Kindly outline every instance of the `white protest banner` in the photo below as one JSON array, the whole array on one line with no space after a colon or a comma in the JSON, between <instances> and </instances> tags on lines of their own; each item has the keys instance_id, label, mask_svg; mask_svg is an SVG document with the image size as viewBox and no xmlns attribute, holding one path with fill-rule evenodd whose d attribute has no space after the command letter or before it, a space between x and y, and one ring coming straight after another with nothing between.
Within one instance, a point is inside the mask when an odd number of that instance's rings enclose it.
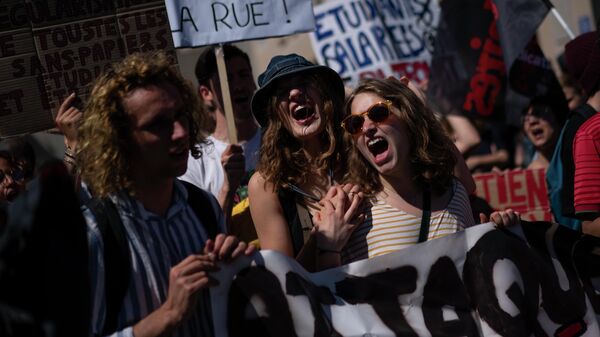
<instances>
[{"instance_id":1,"label":"white protest banner","mask_svg":"<svg viewBox=\"0 0 600 337\"><path fill-rule=\"evenodd\" d=\"M168 15L175 47L191 47L253 39L282 36L311 31L314 29L314 19L311 0L203 0L171 0L166 2Z\"/></svg>"},{"instance_id":2,"label":"white protest banner","mask_svg":"<svg viewBox=\"0 0 600 337\"><path fill-rule=\"evenodd\" d=\"M261 336L531 336L586 337L599 336L600 295L595 288L600 275L600 239L582 235L562 226L545 222L524 222L522 226L513 226L509 232L496 229L492 223L476 226L455 234L416 245L394 253L312 274L307 272L293 260L275 252L266 251L222 265L220 271L214 275L220 286L210 289L216 337Z\"/></svg>"},{"instance_id":3,"label":"white protest banner","mask_svg":"<svg viewBox=\"0 0 600 337\"><path fill-rule=\"evenodd\" d=\"M311 35L312 44L319 63L326 65L338 72L346 83L355 84L362 78L382 78L392 75L398 77L405 76L419 83L428 78L433 38L439 20L440 10L437 0L407 0L403 1L365 0L334 0L315 6L316 29Z\"/></svg>"}]
</instances>

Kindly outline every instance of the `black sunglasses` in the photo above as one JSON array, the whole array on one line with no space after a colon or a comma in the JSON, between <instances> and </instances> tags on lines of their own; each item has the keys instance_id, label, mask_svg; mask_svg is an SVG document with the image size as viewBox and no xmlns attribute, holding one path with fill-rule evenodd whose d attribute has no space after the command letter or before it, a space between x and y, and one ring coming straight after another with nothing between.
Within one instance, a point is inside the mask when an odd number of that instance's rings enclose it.
<instances>
[{"instance_id":1,"label":"black sunglasses","mask_svg":"<svg viewBox=\"0 0 600 337\"><path fill-rule=\"evenodd\" d=\"M365 114L372 122L379 123L385 121L389 117L390 113L390 109L393 104L390 100L386 100L381 102L378 102L369 107L365 112L348 116L342 121L341 125L343 129L351 135L355 135L362 131L362 129L365 119Z\"/></svg>"},{"instance_id":2,"label":"black sunglasses","mask_svg":"<svg viewBox=\"0 0 600 337\"><path fill-rule=\"evenodd\" d=\"M5 172L1 170L0 171L0 184L6 183L5 182L5 180L7 176L11 177L13 181L18 182L22 181L24 178L24 174L23 170L22 170L18 168L14 169L9 172Z\"/></svg>"}]
</instances>

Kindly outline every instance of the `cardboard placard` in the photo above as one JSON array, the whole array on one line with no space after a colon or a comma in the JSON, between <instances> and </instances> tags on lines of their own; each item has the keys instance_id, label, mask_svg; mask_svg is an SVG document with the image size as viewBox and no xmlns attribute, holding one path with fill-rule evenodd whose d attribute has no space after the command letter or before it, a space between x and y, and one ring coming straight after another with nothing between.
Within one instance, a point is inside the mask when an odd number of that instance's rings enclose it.
<instances>
[{"instance_id":1,"label":"cardboard placard","mask_svg":"<svg viewBox=\"0 0 600 337\"><path fill-rule=\"evenodd\" d=\"M163 1L132 1L120 0L100 2L84 1L66 1L56 0L46 1L12 0L0 9L0 106L0 138L50 129L54 126L54 115L60 104L71 92L75 92L85 102L94 80L114 63L131 53L158 50L164 50L176 60L165 8ZM8 20L2 22L2 13Z\"/></svg>"},{"instance_id":2,"label":"cardboard placard","mask_svg":"<svg viewBox=\"0 0 600 337\"><path fill-rule=\"evenodd\" d=\"M546 183L544 169L526 169L522 170L516 170L478 174L473 174L476 184L476 195L481 198L485 199L492 208L496 210L502 210L510 208L520 213L522 219L532 221L552 221L553 217L551 212Z\"/></svg>"}]
</instances>

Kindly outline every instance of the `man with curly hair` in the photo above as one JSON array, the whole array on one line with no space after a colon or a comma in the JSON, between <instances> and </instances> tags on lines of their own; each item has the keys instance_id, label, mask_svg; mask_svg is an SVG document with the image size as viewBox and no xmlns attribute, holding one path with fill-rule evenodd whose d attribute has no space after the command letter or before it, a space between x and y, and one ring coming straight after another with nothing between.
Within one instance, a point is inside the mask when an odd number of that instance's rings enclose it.
<instances>
[{"instance_id":1,"label":"man with curly hair","mask_svg":"<svg viewBox=\"0 0 600 337\"><path fill-rule=\"evenodd\" d=\"M186 186L175 178L186 171L189 151L196 157L200 156L198 145L205 141L200 131L208 116L199 103L198 98L164 53L130 55L97 80L91 94L80 131L78 155L82 178L89 186L97 200L102 199L106 207L116 209L126 242L123 259L129 259L127 286L115 309L112 295L118 284L112 276L108 257L109 236L102 234L102 216L91 207L83 211L87 221L90 249L93 311L91 333L95 335L136 336L211 336L210 307L204 290L215 283L207 273L216 270L216 260L231 258L252 250L232 236L218 235L213 240L209 240L211 224L195 210L200 206L206 214L211 212L220 232L224 232L223 214L216 199L206 192ZM203 194L204 205L190 206L192 195Z\"/></svg>"}]
</instances>

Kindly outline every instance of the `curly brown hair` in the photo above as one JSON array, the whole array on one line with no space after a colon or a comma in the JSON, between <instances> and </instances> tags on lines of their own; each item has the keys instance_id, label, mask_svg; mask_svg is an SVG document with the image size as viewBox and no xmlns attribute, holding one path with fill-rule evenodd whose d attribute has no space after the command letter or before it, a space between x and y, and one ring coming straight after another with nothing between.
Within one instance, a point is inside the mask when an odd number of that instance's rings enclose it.
<instances>
[{"instance_id":1,"label":"curly brown hair","mask_svg":"<svg viewBox=\"0 0 600 337\"><path fill-rule=\"evenodd\" d=\"M295 138L285 127L278 111L277 96L271 95L267 107L268 124L263 133L258 166L257 170L262 174L266 182L272 183L275 190L287 187L291 184L300 185L307 182L311 173L306 168L308 160L302 148L302 143ZM343 112L343 97L333 91L331 87L326 85L318 74L309 74L308 77L320 95L320 99L323 104L321 118L324 119L325 129L320 135L323 146L323 150L315 163L319 171L325 172L329 169L333 170L334 178L341 179L345 171L342 163L346 163L347 153L344 146L342 131L339 126Z\"/></svg>"},{"instance_id":2,"label":"curly brown hair","mask_svg":"<svg viewBox=\"0 0 600 337\"><path fill-rule=\"evenodd\" d=\"M413 91L396 79L368 79L361 82L358 87L354 89L347 99L346 104L346 114L350 115L352 102L357 95L363 93L372 93L391 101L396 108L392 110L406 125L407 134L410 144L410 164L413 181L422 186L428 185L437 193L445 191L451 184L456 161L453 150L454 145L436 116ZM383 189L381 178L377 170L362 156L351 135L345 134L346 140L352 144L349 156L348 181L359 184L366 193L377 193Z\"/></svg>"},{"instance_id":3,"label":"curly brown hair","mask_svg":"<svg viewBox=\"0 0 600 337\"><path fill-rule=\"evenodd\" d=\"M128 149L131 139L129 128L130 121L127 113L123 107L123 99L138 88L166 82L172 84L180 93L189 122L189 135L192 155L198 159L201 155L199 144L206 142L205 136L200 130L207 124L208 116L190 83L182 77L168 55L162 52L132 54L113 66L110 71L100 76L96 81L85 109L83 122L79 130L80 143L77 155L82 178L97 197L104 197L111 193L125 190L132 194L132 183L129 164L130 154Z\"/></svg>"}]
</instances>

